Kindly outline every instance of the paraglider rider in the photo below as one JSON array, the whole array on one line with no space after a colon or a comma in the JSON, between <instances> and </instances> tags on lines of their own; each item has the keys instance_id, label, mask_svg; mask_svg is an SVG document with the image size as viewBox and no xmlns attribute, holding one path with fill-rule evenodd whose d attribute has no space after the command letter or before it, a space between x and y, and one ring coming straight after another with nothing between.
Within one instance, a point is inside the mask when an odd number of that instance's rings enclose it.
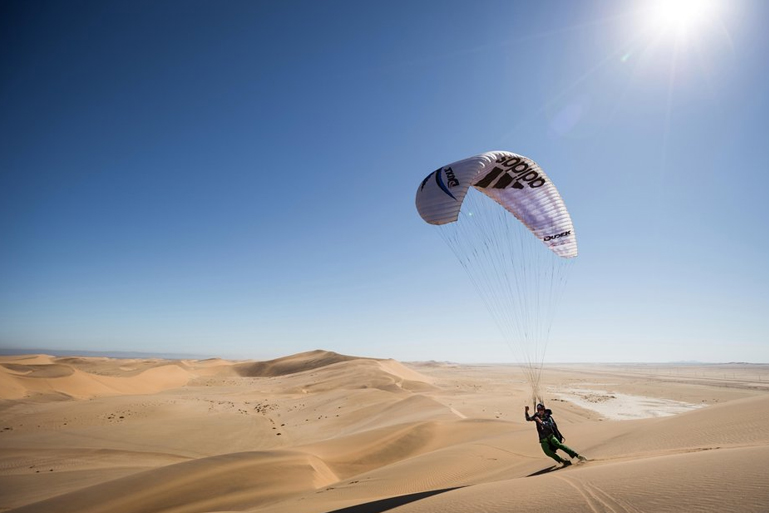
<instances>
[{"instance_id":1,"label":"paraglider rider","mask_svg":"<svg viewBox=\"0 0 769 513\"><path fill-rule=\"evenodd\" d=\"M552 411L549 409L545 409L544 405L541 403L536 405L537 411L533 416L529 416L529 406L525 406L525 416L527 421L535 421L541 446L544 453L548 456L564 466L570 465L571 461L562 458L555 452L559 449L566 453L572 458L576 458L585 462L585 458L569 447L562 443L564 439L559 430L555 421L552 417Z\"/></svg>"}]
</instances>

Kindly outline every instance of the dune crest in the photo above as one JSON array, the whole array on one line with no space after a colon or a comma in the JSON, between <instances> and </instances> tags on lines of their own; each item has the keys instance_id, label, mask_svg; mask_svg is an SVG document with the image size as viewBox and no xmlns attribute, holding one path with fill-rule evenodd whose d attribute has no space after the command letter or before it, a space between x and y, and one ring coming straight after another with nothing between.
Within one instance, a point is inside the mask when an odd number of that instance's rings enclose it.
<instances>
[{"instance_id":1,"label":"dune crest","mask_svg":"<svg viewBox=\"0 0 769 513\"><path fill-rule=\"evenodd\" d=\"M17 509L19 513L30 511L58 513L75 512L87 513L156 512L168 511L194 513L226 508L239 509L252 507L303 491L313 490L336 481L336 477L321 460L305 454L289 452L229 454L169 465L87 488Z\"/></svg>"},{"instance_id":2,"label":"dune crest","mask_svg":"<svg viewBox=\"0 0 769 513\"><path fill-rule=\"evenodd\" d=\"M192 376L190 372L184 370L176 364L163 363L158 365L150 365L140 370L130 367L120 371L114 360L102 358L41 358L33 357L13 362L0 363L0 383L4 384L0 393L0 399L18 399L29 396L48 395L78 399L115 395L138 394L152 394L167 389L180 387L187 383Z\"/></svg>"},{"instance_id":3,"label":"dune crest","mask_svg":"<svg viewBox=\"0 0 769 513\"><path fill-rule=\"evenodd\" d=\"M268 361L238 364L234 366L239 375L245 377L274 377L308 371L316 369L337 363L354 360L359 358L351 357L328 351L318 350L301 353Z\"/></svg>"}]
</instances>

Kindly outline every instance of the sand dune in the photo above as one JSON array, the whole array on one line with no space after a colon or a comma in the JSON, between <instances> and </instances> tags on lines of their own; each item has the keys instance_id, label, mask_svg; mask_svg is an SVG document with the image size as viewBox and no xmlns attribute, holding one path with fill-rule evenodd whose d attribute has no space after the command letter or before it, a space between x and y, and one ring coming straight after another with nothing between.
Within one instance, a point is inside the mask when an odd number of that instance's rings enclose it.
<instances>
[{"instance_id":1,"label":"sand dune","mask_svg":"<svg viewBox=\"0 0 769 513\"><path fill-rule=\"evenodd\" d=\"M741 382L738 368L730 367L728 380L721 384L710 368L708 378L682 379L680 374L618 374L614 367L554 368L546 371L552 406L570 445L590 458L590 462L557 470L539 448L534 427L522 418L528 392L516 367L410 364L315 351L264 362L233 362L219 359L171 361L155 359L57 358L44 355L0 357L0 511L157 512L250 511L264 513L380 512L555 511L615 512L700 511L769 511L769 472L764 471L769 453L769 394L760 385L769 368L750 366ZM667 417L614 421L557 397L558 390L584 387L695 402L706 407Z\"/></svg>"},{"instance_id":2,"label":"sand dune","mask_svg":"<svg viewBox=\"0 0 769 513\"><path fill-rule=\"evenodd\" d=\"M523 479L515 479L466 487L416 501L398 508L398 513L447 513L473 511L487 511L546 512L561 511L593 513L706 511L711 512L726 511L757 512L766 511L769 480L761 460L769 456L769 449L763 447L757 450L752 448L692 453L628 461L597 466L591 464Z\"/></svg>"},{"instance_id":3,"label":"sand dune","mask_svg":"<svg viewBox=\"0 0 769 513\"><path fill-rule=\"evenodd\" d=\"M126 377L113 374L88 372L76 368L72 358L52 361L57 363L31 365L27 364L5 363L0 364L0 378L8 387L3 387L0 398L5 399L15 399L31 395L58 395L81 399L100 396L134 394L150 394L171 388L177 388L187 383L191 376L189 372L174 364L168 365L153 366L137 373L134 369L125 372Z\"/></svg>"},{"instance_id":4,"label":"sand dune","mask_svg":"<svg viewBox=\"0 0 769 513\"><path fill-rule=\"evenodd\" d=\"M41 354L36 354L32 355L0 355L0 363L4 364L7 363L17 363L26 365L45 364L51 364L54 358L53 356Z\"/></svg>"},{"instance_id":5,"label":"sand dune","mask_svg":"<svg viewBox=\"0 0 769 513\"><path fill-rule=\"evenodd\" d=\"M113 513L143 511L203 512L213 509L232 508L236 509L282 498L296 492L321 487L336 481L336 477L322 461L307 454L275 451L267 453L242 453L217 456L166 466L107 482L20 508L15 511L56 512L108 512Z\"/></svg>"},{"instance_id":6,"label":"sand dune","mask_svg":"<svg viewBox=\"0 0 769 513\"><path fill-rule=\"evenodd\" d=\"M234 366L239 375L246 377L272 377L308 371L327 366L332 364L354 360L355 358L327 351L317 350L310 352L269 361L238 364Z\"/></svg>"}]
</instances>

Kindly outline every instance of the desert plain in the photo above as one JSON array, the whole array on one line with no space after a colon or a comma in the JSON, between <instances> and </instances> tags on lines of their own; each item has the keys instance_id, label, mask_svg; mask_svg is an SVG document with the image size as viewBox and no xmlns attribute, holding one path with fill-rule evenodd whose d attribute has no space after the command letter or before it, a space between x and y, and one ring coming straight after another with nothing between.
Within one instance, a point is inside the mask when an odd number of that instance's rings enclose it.
<instances>
[{"instance_id":1,"label":"desert plain","mask_svg":"<svg viewBox=\"0 0 769 513\"><path fill-rule=\"evenodd\" d=\"M365 513L554 512L769 512L769 364L597 364L545 365L541 390L569 445L589 461L561 468L541 451L534 425L524 419L524 407L532 402L529 388L516 365L463 365L441 362L409 362L348 356L320 350L264 361L131 359L24 355L0 356L0 511L116 513L143 512Z\"/></svg>"}]
</instances>

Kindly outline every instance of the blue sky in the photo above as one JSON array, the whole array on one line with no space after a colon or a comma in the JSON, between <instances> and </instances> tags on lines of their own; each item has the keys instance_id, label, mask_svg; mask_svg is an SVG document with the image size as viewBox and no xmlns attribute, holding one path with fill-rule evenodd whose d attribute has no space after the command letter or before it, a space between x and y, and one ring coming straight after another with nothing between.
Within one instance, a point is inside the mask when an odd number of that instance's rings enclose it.
<instances>
[{"instance_id":1,"label":"blue sky","mask_svg":"<svg viewBox=\"0 0 769 513\"><path fill-rule=\"evenodd\" d=\"M512 356L450 250L414 210L415 187L434 168L484 151L505 149L535 158L556 183L572 215L581 246L551 336L547 361L769 361L769 239L764 233L769 214L769 105L767 101L769 4L756 0L711 2L712 11L686 26L650 17L651 2L589 1L315 2L202 1L68 2L8 1L0 9L0 347L181 353L235 357L268 358L319 348L350 354L407 360L510 361Z\"/></svg>"}]
</instances>

